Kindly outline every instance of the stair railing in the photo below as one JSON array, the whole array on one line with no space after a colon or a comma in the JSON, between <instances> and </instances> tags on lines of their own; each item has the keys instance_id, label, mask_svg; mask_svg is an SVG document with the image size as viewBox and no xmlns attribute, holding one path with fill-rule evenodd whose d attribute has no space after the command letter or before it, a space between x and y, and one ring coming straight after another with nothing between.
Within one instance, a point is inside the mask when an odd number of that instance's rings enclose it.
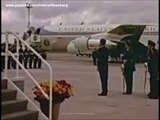
<instances>
[{"instance_id":1,"label":"stair railing","mask_svg":"<svg viewBox=\"0 0 160 120\"><path fill-rule=\"evenodd\" d=\"M41 91L44 96L49 100L49 120L52 120L52 100L53 98L52 93L52 89L53 71L51 65L39 55L40 54L36 51L27 43L16 34L12 32L9 31L1 34L5 34L6 39L5 44L6 45L5 48L5 65L4 78L7 79L8 77L8 70L7 68L8 64L7 60L8 62L8 55L12 55L11 56L16 62L17 63L18 63L16 67L17 74L16 75L18 78L19 74L19 66L24 70L31 79L37 86ZM49 96L45 93L41 87L35 79L28 71L28 70L23 67L23 66L19 61L19 48L18 50L19 45L19 41L29 48L38 58L42 60L42 62L46 64L48 66L49 70L50 90L50 94ZM8 48L9 38L9 34L10 34L17 38L16 41L17 39L17 47L16 52L17 52L16 54L17 58L15 57L13 53L10 52Z\"/></svg>"},{"instance_id":2,"label":"stair railing","mask_svg":"<svg viewBox=\"0 0 160 120\"><path fill-rule=\"evenodd\" d=\"M42 112L38 106L27 96L23 93L25 92L21 92L23 91L15 85L12 81L13 80L8 79L7 80L9 83L8 87L9 85L11 87L12 86L19 92L20 92L21 95L26 98L29 102L30 104L31 102L31 104L34 109L40 111L38 112ZM49 120L48 116L47 118L46 115L45 116L43 112L42 114L40 114L39 118L40 116L40 120ZM42 116L41 117L41 115L42 115ZM39 120L39 119L38 118L38 120Z\"/></svg>"}]
</instances>

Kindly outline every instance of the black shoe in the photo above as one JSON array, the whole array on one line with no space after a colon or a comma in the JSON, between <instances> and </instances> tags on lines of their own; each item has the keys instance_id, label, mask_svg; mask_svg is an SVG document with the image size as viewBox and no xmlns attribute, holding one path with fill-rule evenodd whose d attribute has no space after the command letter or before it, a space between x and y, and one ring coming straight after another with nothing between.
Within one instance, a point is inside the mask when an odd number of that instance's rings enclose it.
<instances>
[{"instance_id":1,"label":"black shoe","mask_svg":"<svg viewBox=\"0 0 160 120\"><path fill-rule=\"evenodd\" d=\"M122 95L131 95L132 93L127 92L123 92Z\"/></svg>"},{"instance_id":2,"label":"black shoe","mask_svg":"<svg viewBox=\"0 0 160 120\"><path fill-rule=\"evenodd\" d=\"M101 93L99 94L97 95L99 96L107 96L107 93Z\"/></svg>"},{"instance_id":3,"label":"black shoe","mask_svg":"<svg viewBox=\"0 0 160 120\"><path fill-rule=\"evenodd\" d=\"M149 99L158 99L158 96L156 95L149 94L147 95Z\"/></svg>"},{"instance_id":4,"label":"black shoe","mask_svg":"<svg viewBox=\"0 0 160 120\"><path fill-rule=\"evenodd\" d=\"M158 96L150 96L147 98L152 99L158 99Z\"/></svg>"},{"instance_id":5,"label":"black shoe","mask_svg":"<svg viewBox=\"0 0 160 120\"><path fill-rule=\"evenodd\" d=\"M151 94L152 93L148 93L147 96L149 97Z\"/></svg>"}]
</instances>

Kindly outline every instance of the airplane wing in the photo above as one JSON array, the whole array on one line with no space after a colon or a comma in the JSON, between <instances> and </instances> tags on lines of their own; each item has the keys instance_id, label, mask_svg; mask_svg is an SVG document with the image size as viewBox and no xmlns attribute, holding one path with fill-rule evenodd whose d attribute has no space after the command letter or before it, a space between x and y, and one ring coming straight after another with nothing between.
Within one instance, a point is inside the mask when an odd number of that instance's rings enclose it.
<instances>
[{"instance_id":1,"label":"airplane wing","mask_svg":"<svg viewBox=\"0 0 160 120\"><path fill-rule=\"evenodd\" d=\"M144 29L145 29L146 25L120 25L118 26L113 29L107 32L110 34L124 35L129 34L134 34L141 35L142 34Z\"/></svg>"},{"instance_id":2,"label":"airplane wing","mask_svg":"<svg viewBox=\"0 0 160 120\"><path fill-rule=\"evenodd\" d=\"M107 35L106 39L111 41L118 42L116 43L121 42L126 40L126 38L131 38L131 37L136 35L132 34L126 34L122 35L112 34L107 34Z\"/></svg>"},{"instance_id":3,"label":"airplane wing","mask_svg":"<svg viewBox=\"0 0 160 120\"><path fill-rule=\"evenodd\" d=\"M90 38L104 38L108 40L113 41L119 42L124 41L127 39L130 39L139 40L139 39L143 32L146 26L147 25L116 25L118 26L114 26L113 29L109 30L108 32L102 33L91 35L90 34Z\"/></svg>"}]
</instances>

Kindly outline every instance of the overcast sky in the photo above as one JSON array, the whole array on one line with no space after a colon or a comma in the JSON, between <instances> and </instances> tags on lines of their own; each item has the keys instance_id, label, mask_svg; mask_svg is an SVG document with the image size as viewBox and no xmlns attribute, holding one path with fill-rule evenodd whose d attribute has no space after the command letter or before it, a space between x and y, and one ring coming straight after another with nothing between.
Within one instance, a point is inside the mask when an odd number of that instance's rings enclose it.
<instances>
[{"instance_id":1,"label":"overcast sky","mask_svg":"<svg viewBox=\"0 0 160 120\"><path fill-rule=\"evenodd\" d=\"M159 15L158 12L158 0L103 0L95 1L97 0L92 1L76 0L69 1L59 0L54 2L50 0L47 1L43 0L35 0L30 3L35 4L33 5L43 4L52 5L50 4L58 5L60 4L65 6L63 7L54 7L50 6L46 7L38 6L40 7L33 7L31 10L31 25L38 27L51 24L55 25L60 23L61 22L64 24L80 24L82 21L87 24L104 24L115 23L120 24L131 23L142 23L149 24L153 23L158 24ZM23 2L20 2L20 0L10 0L8 3L4 0L2 2L2 31L11 30L11 31L22 32L26 30L27 28L27 9L24 7L8 7L5 5L11 4L18 5L23 4L25 5L28 1L23 0Z\"/></svg>"}]
</instances>

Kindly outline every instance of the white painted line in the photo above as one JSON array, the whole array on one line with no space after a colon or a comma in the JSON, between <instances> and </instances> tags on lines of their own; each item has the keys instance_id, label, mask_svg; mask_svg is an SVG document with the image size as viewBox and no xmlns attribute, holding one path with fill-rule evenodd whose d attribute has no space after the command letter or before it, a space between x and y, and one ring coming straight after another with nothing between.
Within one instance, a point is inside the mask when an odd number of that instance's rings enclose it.
<instances>
[{"instance_id":1,"label":"white painted line","mask_svg":"<svg viewBox=\"0 0 160 120\"><path fill-rule=\"evenodd\" d=\"M94 115L94 113L60 113L63 115Z\"/></svg>"}]
</instances>

